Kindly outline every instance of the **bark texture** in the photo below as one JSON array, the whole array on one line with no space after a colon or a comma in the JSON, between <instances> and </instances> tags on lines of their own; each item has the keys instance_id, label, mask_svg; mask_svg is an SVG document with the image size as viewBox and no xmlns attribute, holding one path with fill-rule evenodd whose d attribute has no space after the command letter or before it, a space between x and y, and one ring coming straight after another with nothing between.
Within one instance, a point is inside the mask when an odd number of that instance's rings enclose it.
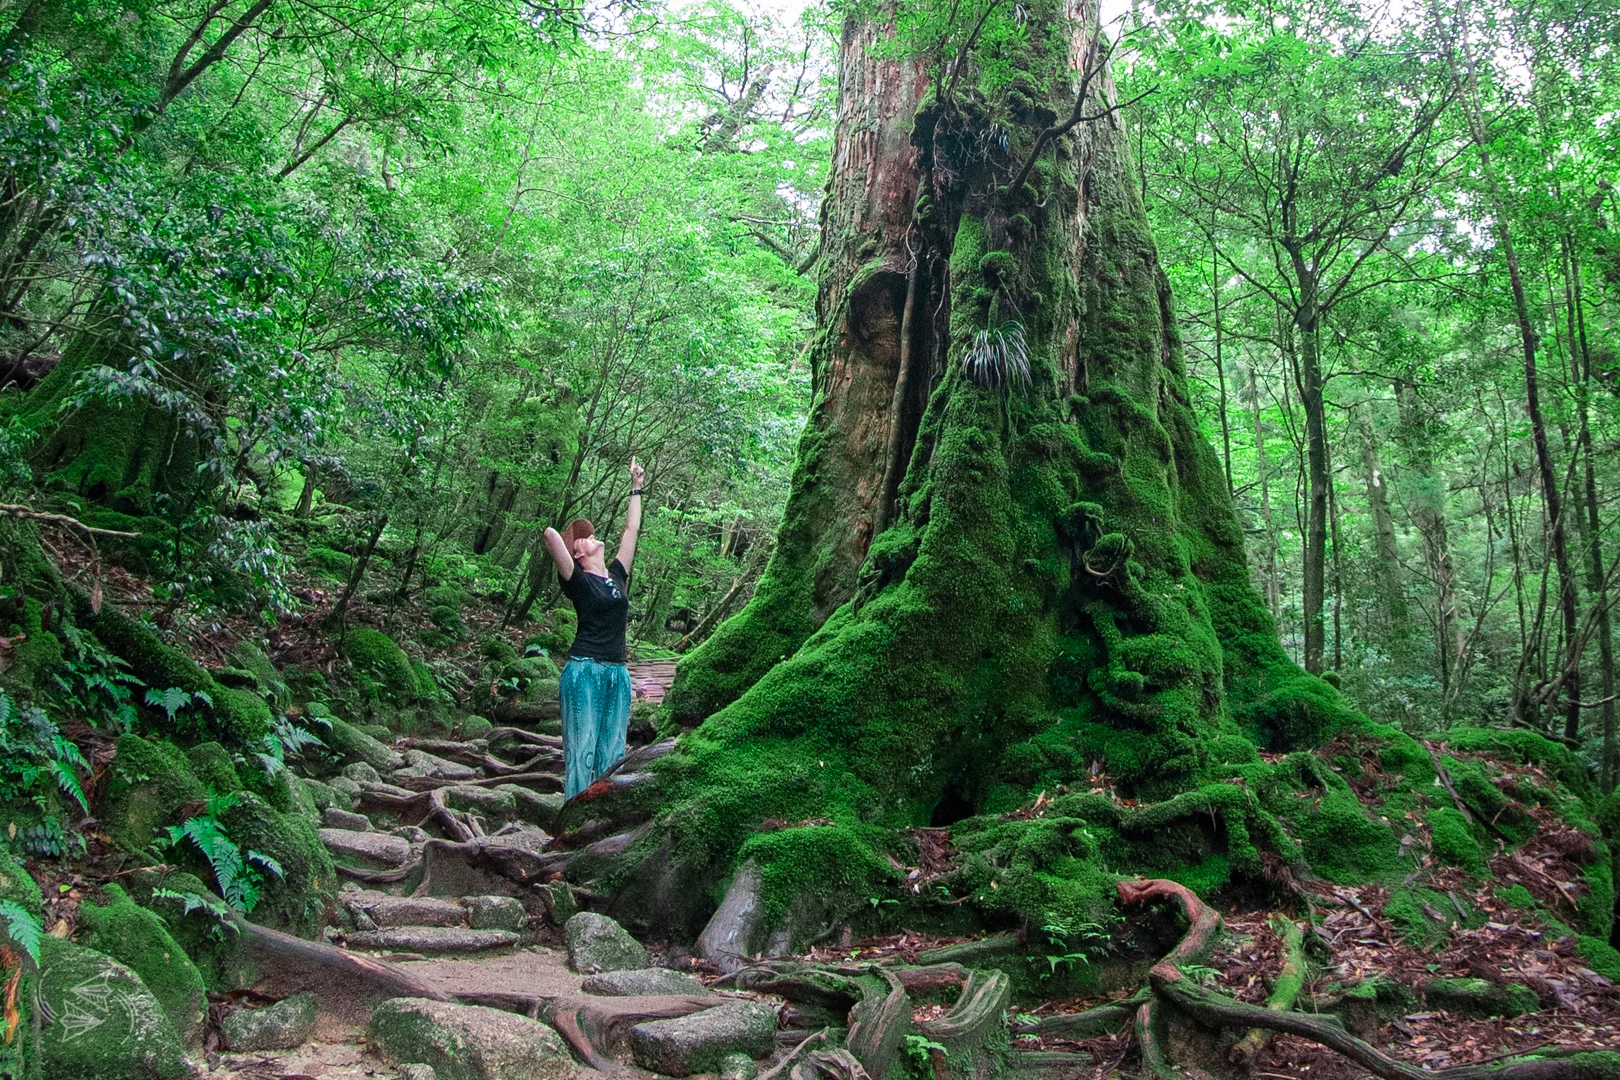
<instances>
[{"instance_id":1,"label":"bark texture","mask_svg":"<svg viewBox=\"0 0 1620 1080\"><path fill-rule=\"evenodd\" d=\"M764 924L788 925L790 939L889 872L881 853L898 831L1021 806L1043 785L1107 772L1125 791L1164 796L1193 784L1216 748L1288 747L1321 739L1351 716L1333 689L1287 661L1251 584L1221 462L1199 430L1190 405L1168 290L1140 204L1105 71L1100 74L1094 2L1031 5L1027 35L929 88L928 65L873 57L885 27L855 20L845 31L838 161L826 216L815 400L780 541L753 601L681 665L671 703L677 718L701 723L658 768L661 808L612 861L570 864L569 875L620 899L617 915L692 934L740 858L755 861ZM886 530L875 536L891 429L899 427L906 464ZM911 352L918 420L890 424L902 351ZM1047 143L1022 187L1011 188L1042 133L1073 113L1079 91L1086 121ZM1114 902L1110 881L1086 880L1070 909ZM650 905L671 895L701 898L666 912ZM1029 894L1008 904L1035 908L1051 899ZM900 327L911 322L911 349L902 350Z\"/></svg>"}]
</instances>

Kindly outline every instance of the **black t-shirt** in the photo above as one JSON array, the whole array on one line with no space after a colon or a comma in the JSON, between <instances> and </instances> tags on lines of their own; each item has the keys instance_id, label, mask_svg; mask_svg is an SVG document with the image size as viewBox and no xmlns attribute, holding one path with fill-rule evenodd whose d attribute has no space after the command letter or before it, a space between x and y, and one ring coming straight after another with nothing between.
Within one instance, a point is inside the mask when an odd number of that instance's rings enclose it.
<instances>
[{"instance_id":1,"label":"black t-shirt","mask_svg":"<svg viewBox=\"0 0 1620 1080\"><path fill-rule=\"evenodd\" d=\"M562 592L571 600L577 613L578 627L568 656L613 663L625 663L627 659L626 638L629 607L627 592L629 574L616 557L608 566L609 578L586 573L578 561L574 562L572 577L565 579L559 578Z\"/></svg>"}]
</instances>

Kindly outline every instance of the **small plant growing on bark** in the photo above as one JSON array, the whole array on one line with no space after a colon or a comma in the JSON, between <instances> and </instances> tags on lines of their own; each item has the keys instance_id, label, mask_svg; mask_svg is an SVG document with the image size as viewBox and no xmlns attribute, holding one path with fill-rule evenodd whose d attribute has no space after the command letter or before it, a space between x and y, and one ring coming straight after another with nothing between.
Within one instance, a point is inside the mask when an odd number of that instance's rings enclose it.
<instances>
[{"instance_id":1,"label":"small plant growing on bark","mask_svg":"<svg viewBox=\"0 0 1620 1080\"><path fill-rule=\"evenodd\" d=\"M1021 323L1010 320L997 329L979 331L975 336L973 344L964 359L964 372L980 389L993 389L1004 386L1028 387L1030 380L1030 363L1025 330Z\"/></svg>"}]
</instances>

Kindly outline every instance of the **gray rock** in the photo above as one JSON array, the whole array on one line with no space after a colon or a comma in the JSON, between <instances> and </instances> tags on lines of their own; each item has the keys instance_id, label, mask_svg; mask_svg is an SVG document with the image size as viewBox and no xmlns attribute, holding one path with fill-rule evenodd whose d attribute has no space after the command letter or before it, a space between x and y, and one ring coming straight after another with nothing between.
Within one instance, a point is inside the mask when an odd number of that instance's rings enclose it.
<instances>
[{"instance_id":1,"label":"gray rock","mask_svg":"<svg viewBox=\"0 0 1620 1080\"><path fill-rule=\"evenodd\" d=\"M362 793L374 793L399 798L406 798L420 793L413 790L384 782L364 782L359 785Z\"/></svg>"},{"instance_id":2,"label":"gray rock","mask_svg":"<svg viewBox=\"0 0 1620 1080\"><path fill-rule=\"evenodd\" d=\"M665 968L613 971L591 976L582 982L582 989L587 993L605 996L640 996L701 994L706 992L705 987L693 976Z\"/></svg>"},{"instance_id":3,"label":"gray rock","mask_svg":"<svg viewBox=\"0 0 1620 1080\"><path fill-rule=\"evenodd\" d=\"M364 761L380 773L400 767L404 763L402 755L383 743L335 716L327 716L332 729L322 735L323 740L344 763Z\"/></svg>"},{"instance_id":4,"label":"gray rock","mask_svg":"<svg viewBox=\"0 0 1620 1080\"><path fill-rule=\"evenodd\" d=\"M102 953L47 935L41 939L39 1000L58 1020L44 1028L39 1048L40 1075L51 1080L178 1080L189 1072L184 1045L164 1009L133 971Z\"/></svg>"},{"instance_id":5,"label":"gray rock","mask_svg":"<svg viewBox=\"0 0 1620 1080\"><path fill-rule=\"evenodd\" d=\"M516 798L507 791L469 785L451 786L445 790L446 802L451 809L472 811L488 817L510 818L516 816Z\"/></svg>"},{"instance_id":6,"label":"gray rock","mask_svg":"<svg viewBox=\"0 0 1620 1080\"><path fill-rule=\"evenodd\" d=\"M468 925L475 929L489 929L515 931L521 930L527 922L527 915L522 902L513 897L496 895L462 897L460 904L465 910Z\"/></svg>"},{"instance_id":7,"label":"gray rock","mask_svg":"<svg viewBox=\"0 0 1620 1080\"><path fill-rule=\"evenodd\" d=\"M390 835L404 839L409 843L415 844L424 843L432 836L420 827L411 825L401 825L388 830Z\"/></svg>"},{"instance_id":8,"label":"gray rock","mask_svg":"<svg viewBox=\"0 0 1620 1080\"><path fill-rule=\"evenodd\" d=\"M552 838L543 830L531 825L519 823L512 823L486 839L486 846L495 846L519 848L538 854L543 853Z\"/></svg>"},{"instance_id":9,"label":"gray rock","mask_svg":"<svg viewBox=\"0 0 1620 1080\"><path fill-rule=\"evenodd\" d=\"M630 1047L636 1063L644 1068L669 1076L682 1077L695 1073L715 1071L729 1055L742 1053L752 1059L768 1055L775 1047L776 1013L769 1006L749 1001L733 1001L688 1016L636 1025L630 1032Z\"/></svg>"},{"instance_id":10,"label":"gray rock","mask_svg":"<svg viewBox=\"0 0 1620 1080\"><path fill-rule=\"evenodd\" d=\"M451 927L406 926L348 935L349 947L356 949L431 954L478 952L510 947L518 943L520 935L504 930L479 930Z\"/></svg>"},{"instance_id":11,"label":"gray rock","mask_svg":"<svg viewBox=\"0 0 1620 1080\"><path fill-rule=\"evenodd\" d=\"M375 783L381 781L381 775L375 767L366 761L356 761L344 766L341 771L341 775L358 783Z\"/></svg>"},{"instance_id":12,"label":"gray rock","mask_svg":"<svg viewBox=\"0 0 1620 1080\"><path fill-rule=\"evenodd\" d=\"M473 768L418 750L406 750L404 767L392 771L396 777L429 778L451 781L469 780L477 778L478 774Z\"/></svg>"},{"instance_id":13,"label":"gray rock","mask_svg":"<svg viewBox=\"0 0 1620 1080\"><path fill-rule=\"evenodd\" d=\"M383 1001L372 1013L368 1031L368 1044L386 1063L423 1063L433 1068L435 1080L572 1080L577 1068L559 1035L541 1022L503 1010L413 998L396 998Z\"/></svg>"},{"instance_id":14,"label":"gray rock","mask_svg":"<svg viewBox=\"0 0 1620 1080\"><path fill-rule=\"evenodd\" d=\"M346 809L351 809L358 804L362 791L361 786L356 782L345 777L340 776L331 779L327 783L328 788L334 793L335 800L333 805Z\"/></svg>"},{"instance_id":15,"label":"gray rock","mask_svg":"<svg viewBox=\"0 0 1620 1080\"><path fill-rule=\"evenodd\" d=\"M386 834L327 828L322 828L317 831L321 841L335 857L386 868L395 868L403 865L411 859L411 844L404 839Z\"/></svg>"},{"instance_id":16,"label":"gray rock","mask_svg":"<svg viewBox=\"0 0 1620 1080\"><path fill-rule=\"evenodd\" d=\"M514 799L514 812L518 819L548 830L552 828L564 802L563 794L559 793L542 794L516 784L495 785L494 790L511 794Z\"/></svg>"},{"instance_id":17,"label":"gray rock","mask_svg":"<svg viewBox=\"0 0 1620 1080\"><path fill-rule=\"evenodd\" d=\"M399 1080L437 1080L437 1073L430 1065L416 1063L402 1065L398 1066Z\"/></svg>"},{"instance_id":18,"label":"gray rock","mask_svg":"<svg viewBox=\"0 0 1620 1080\"><path fill-rule=\"evenodd\" d=\"M579 912L567 920L564 930L569 965L574 971L587 974L648 968L650 964L646 950L613 919L593 912Z\"/></svg>"},{"instance_id":19,"label":"gray rock","mask_svg":"<svg viewBox=\"0 0 1620 1080\"><path fill-rule=\"evenodd\" d=\"M415 927L459 927L466 921L466 911L451 901L428 897L397 897L384 894L367 896L360 900L346 900L348 904L367 915L378 928Z\"/></svg>"},{"instance_id":20,"label":"gray rock","mask_svg":"<svg viewBox=\"0 0 1620 1080\"><path fill-rule=\"evenodd\" d=\"M292 996L265 1008L235 1011L223 1019L221 1028L229 1049L235 1052L243 1052L292 1049L302 1045L313 1036L316 1020L315 998L312 992L306 991Z\"/></svg>"},{"instance_id":21,"label":"gray rock","mask_svg":"<svg viewBox=\"0 0 1620 1080\"><path fill-rule=\"evenodd\" d=\"M365 815L340 809L334 806L328 806L322 813L321 822L324 827L362 832L372 831L372 823Z\"/></svg>"},{"instance_id":22,"label":"gray rock","mask_svg":"<svg viewBox=\"0 0 1620 1080\"><path fill-rule=\"evenodd\" d=\"M346 796L339 797L329 785L321 781L307 777L301 777L300 781L309 793L317 811L323 811L330 807L340 804L344 806L352 805L352 801Z\"/></svg>"},{"instance_id":23,"label":"gray rock","mask_svg":"<svg viewBox=\"0 0 1620 1080\"><path fill-rule=\"evenodd\" d=\"M721 1061L717 1071L717 1080L755 1080L759 1071L758 1066L754 1059L743 1053L734 1053L728 1055Z\"/></svg>"}]
</instances>

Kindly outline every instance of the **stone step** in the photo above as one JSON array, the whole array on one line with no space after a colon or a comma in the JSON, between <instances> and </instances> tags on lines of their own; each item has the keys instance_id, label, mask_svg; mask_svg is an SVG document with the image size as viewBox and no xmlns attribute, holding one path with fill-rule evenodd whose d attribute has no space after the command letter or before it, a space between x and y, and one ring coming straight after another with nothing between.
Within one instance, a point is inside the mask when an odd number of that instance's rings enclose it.
<instances>
[{"instance_id":1,"label":"stone step","mask_svg":"<svg viewBox=\"0 0 1620 1080\"><path fill-rule=\"evenodd\" d=\"M366 932L356 932L347 935L347 946L352 949L434 955L481 952L515 946L521 937L512 931L486 929L480 930L452 927L409 926Z\"/></svg>"},{"instance_id":2,"label":"stone step","mask_svg":"<svg viewBox=\"0 0 1620 1080\"><path fill-rule=\"evenodd\" d=\"M332 828L320 828L317 833L323 845L338 859L389 869L399 868L409 862L413 855L411 843L403 838L387 834Z\"/></svg>"},{"instance_id":3,"label":"stone step","mask_svg":"<svg viewBox=\"0 0 1620 1080\"><path fill-rule=\"evenodd\" d=\"M364 911L377 927L383 929L410 927L462 927L466 921L466 910L452 901L428 897L400 897L383 895L376 899L359 902L347 901L351 909Z\"/></svg>"}]
</instances>

